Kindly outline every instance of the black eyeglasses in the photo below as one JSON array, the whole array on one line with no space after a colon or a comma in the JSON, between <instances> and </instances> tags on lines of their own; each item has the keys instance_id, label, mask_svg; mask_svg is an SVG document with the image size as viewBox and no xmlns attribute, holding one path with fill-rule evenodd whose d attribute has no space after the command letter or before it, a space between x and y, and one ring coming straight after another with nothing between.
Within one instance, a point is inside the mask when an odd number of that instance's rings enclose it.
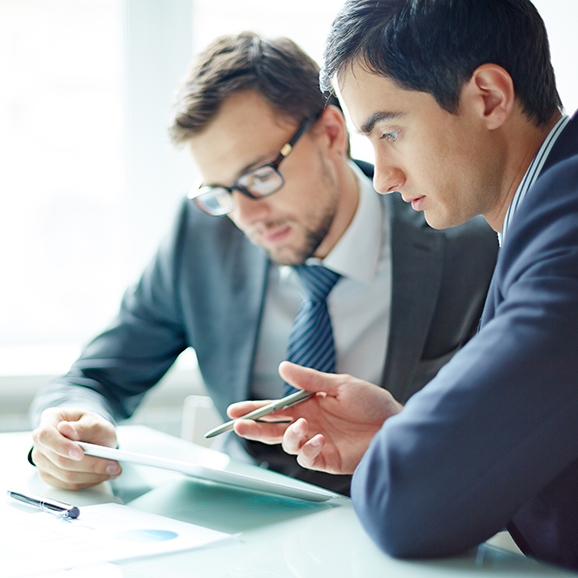
<instances>
[{"instance_id":1,"label":"black eyeglasses","mask_svg":"<svg viewBox=\"0 0 578 578\"><path fill-rule=\"evenodd\" d=\"M298 140L311 126L317 118L312 117L302 123L289 141L283 145L279 154L274 161L254 169L236 179L231 187L219 185L207 185L193 186L188 194L188 198L192 200L199 208L210 215L219 216L226 215L237 207L231 192L235 190L252 199L260 199L273 194L281 189L284 184L284 179L279 170L280 163L290 154Z\"/></svg>"}]
</instances>

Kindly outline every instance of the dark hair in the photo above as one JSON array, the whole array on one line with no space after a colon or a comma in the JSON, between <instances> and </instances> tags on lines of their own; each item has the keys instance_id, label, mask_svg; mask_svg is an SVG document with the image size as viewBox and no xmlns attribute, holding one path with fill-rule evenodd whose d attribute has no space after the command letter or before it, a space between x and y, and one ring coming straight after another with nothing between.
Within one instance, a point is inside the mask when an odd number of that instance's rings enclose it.
<instances>
[{"instance_id":1,"label":"dark hair","mask_svg":"<svg viewBox=\"0 0 578 578\"><path fill-rule=\"evenodd\" d=\"M392 79L402 88L432 94L439 106L451 113L457 113L462 88L479 66L489 62L503 67L512 77L516 96L526 116L537 125L545 125L562 106L556 87L545 25L530 0L347 0L334 21L326 42L321 80L322 90L330 91L332 79L357 62L370 72Z\"/></svg>"},{"instance_id":2,"label":"dark hair","mask_svg":"<svg viewBox=\"0 0 578 578\"><path fill-rule=\"evenodd\" d=\"M244 32L236 35L223 36L215 40L194 59L189 70L177 89L172 108L172 119L169 133L173 144L181 144L202 131L213 119L226 99L236 93L247 90L254 90L263 96L277 112L292 118L300 125L306 118L319 116L327 103L339 105L334 97L330 102L319 88L319 66L292 41L286 38L265 39L251 32Z\"/></svg>"}]
</instances>

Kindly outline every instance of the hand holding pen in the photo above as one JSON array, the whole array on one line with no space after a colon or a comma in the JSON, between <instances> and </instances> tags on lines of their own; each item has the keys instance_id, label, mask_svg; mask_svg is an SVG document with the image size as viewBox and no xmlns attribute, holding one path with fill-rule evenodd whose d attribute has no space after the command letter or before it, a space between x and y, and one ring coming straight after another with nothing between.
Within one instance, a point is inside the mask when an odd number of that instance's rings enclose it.
<instances>
[{"instance_id":1,"label":"hand holding pen","mask_svg":"<svg viewBox=\"0 0 578 578\"><path fill-rule=\"evenodd\" d=\"M213 429L205 434L205 438L210 438L224 433L233 429L235 424L239 419L259 421L261 418L305 401L316 395L315 392L311 392L300 390L292 394L281 399L268 403L262 407L254 410ZM292 423L289 419L288 421L276 422L274 423Z\"/></svg>"},{"instance_id":2,"label":"hand holding pen","mask_svg":"<svg viewBox=\"0 0 578 578\"><path fill-rule=\"evenodd\" d=\"M297 456L298 463L305 468L337 474L352 474L367 450L372 439L388 418L400 412L403 408L387 390L349 375L329 374L283 361L279 368L280 376L289 384L315 394L308 402L280 411L278 416L291 419L291 423L271 423L251 421L241 419L247 412L261 407L264 402L241 402L228 407L229 416L236 419L234 426L235 432L243 437L269 444L281 443L286 452Z\"/></svg>"}]
</instances>

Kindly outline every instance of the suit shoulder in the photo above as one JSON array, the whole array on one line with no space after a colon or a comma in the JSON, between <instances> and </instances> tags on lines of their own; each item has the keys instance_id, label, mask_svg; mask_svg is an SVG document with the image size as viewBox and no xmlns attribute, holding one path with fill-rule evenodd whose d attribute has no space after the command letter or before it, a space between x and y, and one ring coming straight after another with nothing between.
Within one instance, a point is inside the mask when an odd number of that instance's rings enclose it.
<instances>
[{"instance_id":1,"label":"suit shoulder","mask_svg":"<svg viewBox=\"0 0 578 578\"><path fill-rule=\"evenodd\" d=\"M526 209L535 210L535 205L546 210L550 210L551 206L557 207L563 204L574 211L578 204L578 196L576 193L578 189L578 153L577 155L567 158L555 164L543 172L528 192L524 200L517 212L524 213Z\"/></svg>"}]
</instances>

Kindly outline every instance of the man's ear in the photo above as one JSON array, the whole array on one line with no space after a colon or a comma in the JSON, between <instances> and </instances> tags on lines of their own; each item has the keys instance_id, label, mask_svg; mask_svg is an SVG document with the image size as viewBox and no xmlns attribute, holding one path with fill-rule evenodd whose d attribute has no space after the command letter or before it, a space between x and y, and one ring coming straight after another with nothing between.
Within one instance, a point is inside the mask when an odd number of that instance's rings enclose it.
<instances>
[{"instance_id":1,"label":"man's ear","mask_svg":"<svg viewBox=\"0 0 578 578\"><path fill-rule=\"evenodd\" d=\"M326 140L327 147L331 150L340 154L347 154L349 143L349 136L346 125L345 118L339 108L333 105L328 105L323 111L315 125L314 132L320 136L323 136Z\"/></svg>"},{"instance_id":2,"label":"man's ear","mask_svg":"<svg viewBox=\"0 0 578 578\"><path fill-rule=\"evenodd\" d=\"M491 64L484 64L476 69L462 91L461 99L473 106L476 113L490 131L501 127L510 116L515 104L515 93L513 81L508 72L499 65Z\"/></svg>"}]
</instances>

